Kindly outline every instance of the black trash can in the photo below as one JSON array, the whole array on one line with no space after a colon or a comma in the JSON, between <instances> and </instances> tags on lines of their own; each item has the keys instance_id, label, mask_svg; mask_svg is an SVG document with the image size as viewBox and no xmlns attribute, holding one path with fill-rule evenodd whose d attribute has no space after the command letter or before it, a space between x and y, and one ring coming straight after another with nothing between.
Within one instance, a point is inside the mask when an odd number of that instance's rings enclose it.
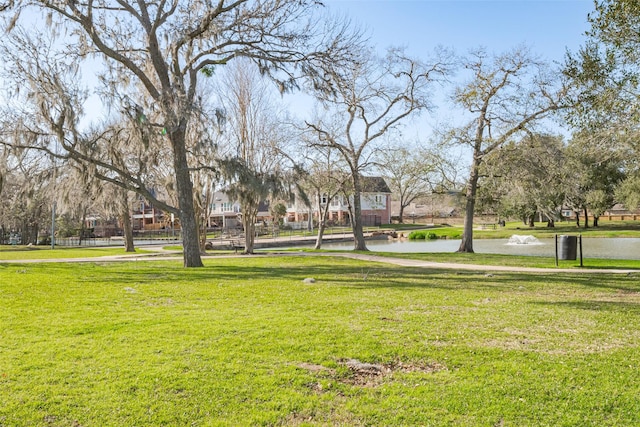
<instances>
[{"instance_id":1,"label":"black trash can","mask_svg":"<svg viewBox=\"0 0 640 427\"><path fill-rule=\"evenodd\" d=\"M558 258L560 260L577 260L577 243L578 239L577 236L559 235L558 250L559 251Z\"/></svg>"}]
</instances>

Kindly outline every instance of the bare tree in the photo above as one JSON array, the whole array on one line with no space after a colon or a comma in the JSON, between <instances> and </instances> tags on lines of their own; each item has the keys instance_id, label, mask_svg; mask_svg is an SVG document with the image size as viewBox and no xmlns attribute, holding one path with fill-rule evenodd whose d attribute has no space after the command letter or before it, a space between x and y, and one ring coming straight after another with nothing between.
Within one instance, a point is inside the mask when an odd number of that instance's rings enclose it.
<instances>
[{"instance_id":1,"label":"bare tree","mask_svg":"<svg viewBox=\"0 0 640 427\"><path fill-rule=\"evenodd\" d=\"M348 166L353 190L352 216L355 250L367 250L364 238L361 214L362 172L370 165L375 143L389 131L413 114L431 108L429 95L433 84L445 78L450 68L450 59L447 52L439 51L435 59L429 65L410 58L400 49L390 49L384 58L377 58L370 52L365 53L357 63L346 71L337 70L327 76L335 89L333 93L315 92L316 96L325 108L326 118L307 123L308 128L317 136L314 145L336 150ZM339 129L334 123L338 121Z\"/></svg>"},{"instance_id":2,"label":"bare tree","mask_svg":"<svg viewBox=\"0 0 640 427\"><path fill-rule=\"evenodd\" d=\"M123 233L125 248L125 252L135 252L135 247L133 239L133 230L131 214L131 199L130 192L127 190L117 186L110 186L117 200L117 204L115 212L121 223L123 228Z\"/></svg>"},{"instance_id":3,"label":"bare tree","mask_svg":"<svg viewBox=\"0 0 640 427\"><path fill-rule=\"evenodd\" d=\"M200 76L213 74L215 69L238 57L247 57L259 66L262 72L278 82L282 91L295 88L301 75L318 81L324 75L321 71L326 64L350 59L349 46L358 41L347 30L347 23L328 23L316 13L320 3L314 0L288 1L220 0L214 3L198 1L140 1L106 0L83 2L72 0L16 0L13 8L17 13L26 8L35 8L42 11L50 24L51 34L58 37L60 42L49 44L50 49L58 49L51 57L63 52L72 64L87 57L99 62L105 71L98 77L107 85L116 99L130 99L130 114L135 114L145 127L162 133L164 146L168 147L178 206L161 206L179 216L183 235L184 265L188 267L202 267L191 176L188 131L197 97L197 89ZM57 136L62 140L77 139L68 132L80 117L81 106L71 103L53 115ZM112 182L125 188L142 189L141 183L103 165L108 170ZM64 61L63 55L57 55L56 64ZM6 28L15 26L13 19ZM139 190L146 197L150 196L145 191ZM10 58L20 61L21 57Z\"/></svg>"},{"instance_id":4,"label":"bare tree","mask_svg":"<svg viewBox=\"0 0 640 427\"><path fill-rule=\"evenodd\" d=\"M92 209L93 214L97 214L103 226L107 223L114 221L116 226L121 224L123 233L125 252L135 252L135 244L133 238L133 227L131 214L133 207L134 193L112 184L106 183L99 187L99 191L95 196L95 200Z\"/></svg>"},{"instance_id":5,"label":"bare tree","mask_svg":"<svg viewBox=\"0 0 640 427\"><path fill-rule=\"evenodd\" d=\"M259 70L247 61L239 61L227 69L219 89L221 102L226 114L226 123L223 134L229 144L226 156L221 165L228 182L226 192L240 202L245 238L245 253L253 253L257 215L261 203L271 199L277 199L285 190L285 179L286 173L283 163L285 158L282 154L287 135L284 112L278 109L267 82L259 76Z\"/></svg>"},{"instance_id":6,"label":"bare tree","mask_svg":"<svg viewBox=\"0 0 640 427\"><path fill-rule=\"evenodd\" d=\"M0 244L8 231L20 235L19 244L37 244L40 230L46 227L50 216L50 210L54 195L51 189L54 178L50 157L37 153L20 152L4 150L0 163L0 174L2 183L0 190L0 196L3 200L0 204Z\"/></svg>"},{"instance_id":7,"label":"bare tree","mask_svg":"<svg viewBox=\"0 0 640 427\"><path fill-rule=\"evenodd\" d=\"M332 150L325 148L319 147L315 150L305 154L304 166L307 172L304 178L304 186L313 197L309 202L314 205L318 213L318 231L314 249L318 250L321 249L324 234L326 229L332 202L343 193L345 184L349 180L349 176L344 170L344 162L340 160L340 156Z\"/></svg>"},{"instance_id":8,"label":"bare tree","mask_svg":"<svg viewBox=\"0 0 640 427\"><path fill-rule=\"evenodd\" d=\"M83 174L81 170L75 167L71 164L67 163L65 168L57 168L57 175L56 190L54 193L57 214L67 215L73 225L71 231L78 234L79 245L82 245L83 240L88 237L88 231L86 227L86 221L87 215L102 191L102 185L96 178L89 179Z\"/></svg>"},{"instance_id":9,"label":"bare tree","mask_svg":"<svg viewBox=\"0 0 640 427\"><path fill-rule=\"evenodd\" d=\"M199 223L200 235L200 251L205 252L207 241L207 230L211 213L211 207L218 182L215 174L202 172L194 174L195 206Z\"/></svg>"},{"instance_id":10,"label":"bare tree","mask_svg":"<svg viewBox=\"0 0 640 427\"><path fill-rule=\"evenodd\" d=\"M473 252L473 220L475 209L480 167L486 155L511 140L529 132L536 125L562 107L568 86L557 80L560 73L554 73L547 64L534 57L526 47L518 47L503 54L492 56L481 49L472 52L464 61L464 67L472 73L471 80L455 89L454 102L468 112L470 118L466 124L453 130L449 136L455 143L468 145L472 150L472 160L467 185L464 230L459 252Z\"/></svg>"},{"instance_id":11,"label":"bare tree","mask_svg":"<svg viewBox=\"0 0 640 427\"><path fill-rule=\"evenodd\" d=\"M221 172L218 167L221 154L221 146L229 151L231 145L223 131L226 120L224 112L215 96L212 84L200 89L198 108L193 111L194 118L188 134L189 145L193 161L192 172L194 191L194 204L197 220L199 225L200 247L201 252L205 253L207 238L207 231L211 214L213 198L222 181Z\"/></svg>"},{"instance_id":12,"label":"bare tree","mask_svg":"<svg viewBox=\"0 0 640 427\"><path fill-rule=\"evenodd\" d=\"M391 147L379 153L378 164L384 178L400 205L399 214L399 222L403 223L404 209L417 199L424 197L438 188L450 187L452 183L453 167L449 165L449 161L442 155L434 150L407 145L400 147Z\"/></svg>"}]
</instances>

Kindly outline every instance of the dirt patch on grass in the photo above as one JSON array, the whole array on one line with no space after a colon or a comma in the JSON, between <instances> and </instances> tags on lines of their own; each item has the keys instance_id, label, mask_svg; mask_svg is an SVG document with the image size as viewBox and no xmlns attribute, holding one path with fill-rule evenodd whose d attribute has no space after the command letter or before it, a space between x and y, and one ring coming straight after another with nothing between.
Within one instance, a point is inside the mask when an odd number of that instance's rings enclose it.
<instances>
[{"instance_id":1,"label":"dirt patch on grass","mask_svg":"<svg viewBox=\"0 0 640 427\"><path fill-rule=\"evenodd\" d=\"M409 363L398 361L382 364L377 364L362 362L356 359L345 359L338 362L347 368L349 374L340 380L344 383L366 387L375 386L379 384L384 378L392 375L397 372L406 373L416 372L425 373L431 373L446 370L445 366L437 362L425 363Z\"/></svg>"},{"instance_id":2,"label":"dirt patch on grass","mask_svg":"<svg viewBox=\"0 0 640 427\"><path fill-rule=\"evenodd\" d=\"M327 379L350 385L365 387L374 387L380 384L385 378L390 377L395 373L433 373L446 370L446 366L437 362L419 363L396 361L388 363L370 363L362 362L356 359L339 359L338 364L344 369L332 369L319 365L308 363L303 363L296 365L300 368L316 374ZM325 389L319 384L314 384L311 388L315 391L319 392Z\"/></svg>"}]
</instances>

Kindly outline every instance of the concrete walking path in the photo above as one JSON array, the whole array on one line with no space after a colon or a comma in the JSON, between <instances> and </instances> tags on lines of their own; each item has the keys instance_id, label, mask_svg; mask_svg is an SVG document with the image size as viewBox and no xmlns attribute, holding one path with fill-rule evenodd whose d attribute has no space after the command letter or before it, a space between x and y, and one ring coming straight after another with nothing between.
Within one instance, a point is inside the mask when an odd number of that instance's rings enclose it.
<instances>
[{"instance_id":1,"label":"concrete walking path","mask_svg":"<svg viewBox=\"0 0 640 427\"><path fill-rule=\"evenodd\" d=\"M390 264L403 267L468 271L524 273L534 273L553 274L560 273L583 274L640 274L640 270L626 269L587 269L547 268L487 265L439 262L400 258L371 254L348 252L293 252L264 251L255 255L235 254L222 255L214 254L203 256L203 261L206 265L211 260L223 258L240 258L254 256L280 257L285 256L342 257L378 263ZM98 257L46 259L0 260L0 264L60 263L105 262L163 261L170 260L182 260L182 255L180 251L167 250L160 246L146 247L144 248L153 252L130 254L114 255Z\"/></svg>"},{"instance_id":2,"label":"concrete walking path","mask_svg":"<svg viewBox=\"0 0 640 427\"><path fill-rule=\"evenodd\" d=\"M626 269L586 269L548 268L509 266L482 265L476 264L449 263L400 258L358 253L323 253L322 255L334 255L373 262L387 263L399 266L435 269L443 269L492 272L511 272L534 273L577 273L582 274L591 273L606 274L610 273L625 274L640 273L640 270ZM313 255L320 255L322 254L310 254Z\"/></svg>"}]
</instances>

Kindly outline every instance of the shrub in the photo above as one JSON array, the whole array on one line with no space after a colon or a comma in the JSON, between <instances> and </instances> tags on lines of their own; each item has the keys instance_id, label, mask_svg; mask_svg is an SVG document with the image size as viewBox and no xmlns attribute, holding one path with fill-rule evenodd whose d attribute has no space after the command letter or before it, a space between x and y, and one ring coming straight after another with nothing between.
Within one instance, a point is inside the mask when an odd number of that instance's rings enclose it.
<instances>
[{"instance_id":1,"label":"shrub","mask_svg":"<svg viewBox=\"0 0 640 427\"><path fill-rule=\"evenodd\" d=\"M427 235L427 232L424 230L417 230L411 232L408 237L411 240L422 240L426 239Z\"/></svg>"}]
</instances>

